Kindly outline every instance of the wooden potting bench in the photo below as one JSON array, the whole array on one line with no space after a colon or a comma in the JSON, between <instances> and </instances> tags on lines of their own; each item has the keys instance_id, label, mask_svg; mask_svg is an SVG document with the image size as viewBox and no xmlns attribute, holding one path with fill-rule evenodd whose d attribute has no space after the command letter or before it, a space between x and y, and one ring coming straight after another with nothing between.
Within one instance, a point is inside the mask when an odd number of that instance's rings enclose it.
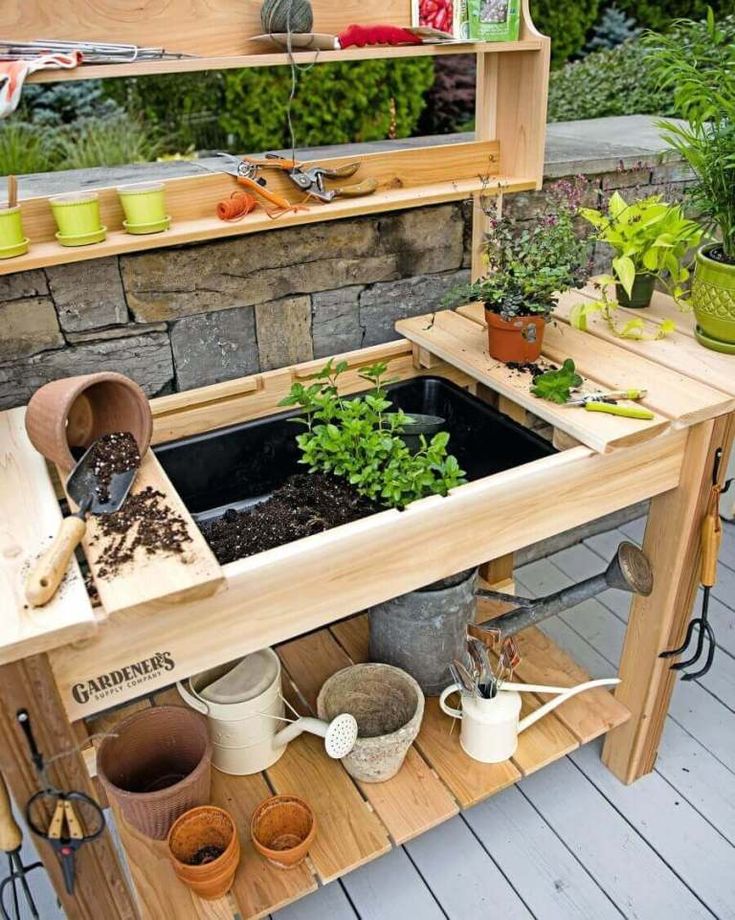
<instances>
[{"instance_id":1,"label":"wooden potting bench","mask_svg":"<svg viewBox=\"0 0 735 920\"><path fill-rule=\"evenodd\" d=\"M244 855L231 896L216 902L201 902L175 880L161 842L146 840L117 818L135 889L126 880L109 833L79 852L75 894L66 894L55 855L43 843L38 847L63 906L72 920L261 917L381 854L606 732L604 761L626 783L652 769L674 678L657 653L681 641L698 581L699 526L708 497L715 451L729 452L735 430L735 360L698 347L689 318L660 294L645 316L652 326L674 313L680 329L663 341L616 340L600 320L591 320L589 334L572 329L567 320L574 300L595 295L587 291L563 296L543 352L554 363L572 356L591 388L646 387L654 420L645 422L555 407L529 395L528 379L497 365L485 354L483 317L475 306L399 322L400 341L345 354L344 392L360 390L359 368L384 359L391 377L405 379L429 373L452 379L522 422L529 410L552 426L556 454L413 504L404 512L390 511L219 567L153 453L147 454L135 488L154 485L185 518L193 539L185 560L149 556L111 579L98 578L93 521L84 548L102 605L93 608L76 562L55 598L43 609L29 609L24 602L23 578L61 521L58 482L25 437L23 408L0 413L0 767L17 803L23 804L40 784L15 715L27 708L41 749L47 757L65 753L49 770L56 785L97 794L91 733L108 731L131 710L179 700L171 682L265 646L276 646L285 669L284 690L303 713L313 711L317 690L330 673L367 655L365 608L476 564L491 583L512 587L512 554L521 548L650 497L652 501L644 547L657 579L652 596L634 599L616 694L599 689L571 700L523 734L513 760L490 767L464 756L452 725L429 699L421 732L400 773L389 783L356 784L312 736L301 736L264 774L236 778L214 773L212 799L236 815ZM381 182L377 195L285 217L275 224L255 214L234 226L213 220L212 204L232 190L232 179L213 175L167 183L172 231L147 238L122 234L121 215L113 189L101 191L103 219L112 232L104 245L69 250L56 246L46 199L22 201L24 223L33 245L28 255L0 264L0 273L283 226L473 197L476 274L488 195L541 186L549 42L534 30L524 3L522 33L517 43L478 46L477 138L473 143L365 156L363 171ZM0 32L31 39L39 34L128 40L207 55L200 59L39 74L37 80L281 64L286 56L258 51L245 37L258 31L256 2L187 0L127 5L31 1L0 11ZM307 380L324 362L316 361L153 400L154 444L273 414L294 380ZM308 864L291 872L277 871L253 852L246 827L254 806L272 791L301 793L316 808L319 830ZM540 631L522 632L520 680L572 685L588 675ZM335 32L353 21L410 24L410 0L315 2L316 29ZM458 45L320 53L321 61L457 52ZM487 618L498 608L482 601L478 617ZM527 711L542 700L527 694Z\"/></svg>"}]
</instances>

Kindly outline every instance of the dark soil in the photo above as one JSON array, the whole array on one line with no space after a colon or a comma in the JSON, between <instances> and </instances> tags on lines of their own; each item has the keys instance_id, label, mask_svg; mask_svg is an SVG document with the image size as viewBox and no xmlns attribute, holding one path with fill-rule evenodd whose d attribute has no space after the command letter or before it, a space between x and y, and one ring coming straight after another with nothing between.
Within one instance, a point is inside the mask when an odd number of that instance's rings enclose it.
<instances>
[{"instance_id":1,"label":"dark soil","mask_svg":"<svg viewBox=\"0 0 735 920\"><path fill-rule=\"evenodd\" d=\"M97 439L90 449L91 468L97 480L96 494L99 501L103 503L108 502L110 497L109 488L113 475L117 473L124 473L140 467L141 459L137 443L130 432L114 432L103 436Z\"/></svg>"},{"instance_id":2,"label":"dark soil","mask_svg":"<svg viewBox=\"0 0 735 920\"><path fill-rule=\"evenodd\" d=\"M358 494L346 481L325 475L304 473L292 476L264 502L247 511L228 510L221 518L202 526L203 533L219 562L225 564L364 517L385 509Z\"/></svg>"},{"instance_id":3,"label":"dark soil","mask_svg":"<svg viewBox=\"0 0 735 920\"><path fill-rule=\"evenodd\" d=\"M97 577L110 578L118 574L123 566L132 561L138 547L143 547L148 555L159 553L182 554L186 543L192 540L185 521L168 505L164 494L149 486L139 492L128 496L122 508L115 513L97 516L98 536L94 542L101 547L97 560L98 566Z\"/></svg>"},{"instance_id":4,"label":"dark soil","mask_svg":"<svg viewBox=\"0 0 735 920\"><path fill-rule=\"evenodd\" d=\"M213 844L209 844L201 847L191 857L188 862L189 865L203 865L212 862L220 857L224 852L224 848L218 846Z\"/></svg>"},{"instance_id":5,"label":"dark soil","mask_svg":"<svg viewBox=\"0 0 735 920\"><path fill-rule=\"evenodd\" d=\"M506 367L513 371L520 373L530 373L534 378L550 370L557 370L556 366L550 363L543 366L533 362L506 362Z\"/></svg>"},{"instance_id":6,"label":"dark soil","mask_svg":"<svg viewBox=\"0 0 735 920\"><path fill-rule=\"evenodd\" d=\"M706 254L708 258L721 264L730 265L735 265L735 263L726 257L724 250L722 246L719 246L708 251Z\"/></svg>"}]
</instances>

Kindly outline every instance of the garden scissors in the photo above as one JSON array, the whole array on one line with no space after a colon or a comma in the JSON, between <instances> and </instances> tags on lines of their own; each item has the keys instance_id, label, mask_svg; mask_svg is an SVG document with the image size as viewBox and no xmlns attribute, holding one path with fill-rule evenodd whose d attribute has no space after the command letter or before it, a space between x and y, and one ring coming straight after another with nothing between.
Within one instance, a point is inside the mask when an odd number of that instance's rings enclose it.
<instances>
[{"instance_id":1,"label":"garden scissors","mask_svg":"<svg viewBox=\"0 0 735 920\"><path fill-rule=\"evenodd\" d=\"M37 746L27 710L21 708L15 716L26 736L32 759L44 787L27 801L24 818L32 832L37 836L49 842L59 858L67 892L71 895L74 891L76 851L83 845L91 842L102 834L105 827L104 813L98 803L85 793L78 791L65 792L54 787L48 780L44 758Z\"/></svg>"},{"instance_id":2,"label":"garden scissors","mask_svg":"<svg viewBox=\"0 0 735 920\"><path fill-rule=\"evenodd\" d=\"M260 170L266 162L240 158L228 153L220 152L216 155L221 158L221 167L216 167L208 164L198 163L196 165L211 172L231 174L236 180L238 184L263 198L278 209L278 215L268 210L269 216L278 216L284 213L309 209L300 203L295 205L282 196L269 190L265 179L260 176Z\"/></svg>"},{"instance_id":3,"label":"garden scissors","mask_svg":"<svg viewBox=\"0 0 735 920\"><path fill-rule=\"evenodd\" d=\"M565 403L565 407L582 407L587 411L599 412L644 420L653 420L654 414L649 410L633 406L622 406L617 404L617 400L638 400L643 398L648 394L645 389L632 388L625 390L620 390L582 395Z\"/></svg>"},{"instance_id":4,"label":"garden scissors","mask_svg":"<svg viewBox=\"0 0 735 920\"><path fill-rule=\"evenodd\" d=\"M294 159L289 159L276 154L266 154L265 159L244 158L245 162L257 168L272 168L281 169L297 187L306 194L326 203L330 202L337 197L359 197L371 194L377 190L378 184L376 178L368 178L357 184L328 189L325 185L325 179L351 178L358 170L361 162L357 161L330 168L315 165L308 167Z\"/></svg>"}]
</instances>

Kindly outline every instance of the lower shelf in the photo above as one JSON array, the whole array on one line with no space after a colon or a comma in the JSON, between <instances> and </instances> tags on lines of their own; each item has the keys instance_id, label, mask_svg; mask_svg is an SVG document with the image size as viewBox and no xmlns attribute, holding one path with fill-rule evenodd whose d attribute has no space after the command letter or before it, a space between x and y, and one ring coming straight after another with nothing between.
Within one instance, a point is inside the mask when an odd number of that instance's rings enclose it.
<instances>
[{"instance_id":1,"label":"lower shelf","mask_svg":"<svg viewBox=\"0 0 735 920\"><path fill-rule=\"evenodd\" d=\"M327 883L454 816L460 810L481 801L627 720L629 713L606 689L599 688L571 699L522 734L513 760L489 766L470 759L460 748L457 728L440 712L436 698L428 700L422 730L399 775L384 784L354 783L339 762L325 757L321 740L305 734L290 744L282 759L262 774L237 778L213 771L212 801L234 814L240 830L243 857L229 897L213 902L201 901L177 881L168 861L165 843L143 837L115 815L144 917L157 920L260 918L315 890L319 883ZM284 669L284 692L301 712L312 712L320 685L336 670L367 658L367 616L359 615L280 646L278 650ZM318 833L307 864L288 872L274 868L254 852L248 833L250 817L258 802L274 792L299 794L310 802L317 815ZM570 686L588 679L588 675L541 631L532 628L517 636L523 659L516 673L520 681ZM87 725L89 732L107 730L130 712L131 706L99 716ZM131 708L163 703L181 704L177 691L172 688L156 695L151 701L136 701ZM524 715L541 705L543 698L524 693Z\"/></svg>"}]
</instances>

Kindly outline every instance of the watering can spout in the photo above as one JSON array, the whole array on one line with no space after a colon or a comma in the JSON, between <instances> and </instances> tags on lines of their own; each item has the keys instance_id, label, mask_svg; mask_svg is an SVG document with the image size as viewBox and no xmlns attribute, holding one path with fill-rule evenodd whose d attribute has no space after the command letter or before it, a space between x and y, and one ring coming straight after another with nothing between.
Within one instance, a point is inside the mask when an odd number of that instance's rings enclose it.
<instances>
[{"instance_id":1,"label":"watering can spout","mask_svg":"<svg viewBox=\"0 0 735 920\"><path fill-rule=\"evenodd\" d=\"M518 722L518 730L519 734L545 716L564 702L577 694L597 687L612 686L620 683L619 678L608 678L588 681L570 688L552 687L541 685L506 683L502 686L503 690L527 691L541 693L552 693L556 696Z\"/></svg>"},{"instance_id":2,"label":"watering can spout","mask_svg":"<svg viewBox=\"0 0 735 920\"><path fill-rule=\"evenodd\" d=\"M312 717L303 717L299 718L277 733L273 740L274 748L284 747L305 731L324 738L326 753L334 759L341 759L351 752L354 747L358 734L358 727L355 719L350 713L344 713L337 716L330 722L323 721Z\"/></svg>"}]
</instances>

